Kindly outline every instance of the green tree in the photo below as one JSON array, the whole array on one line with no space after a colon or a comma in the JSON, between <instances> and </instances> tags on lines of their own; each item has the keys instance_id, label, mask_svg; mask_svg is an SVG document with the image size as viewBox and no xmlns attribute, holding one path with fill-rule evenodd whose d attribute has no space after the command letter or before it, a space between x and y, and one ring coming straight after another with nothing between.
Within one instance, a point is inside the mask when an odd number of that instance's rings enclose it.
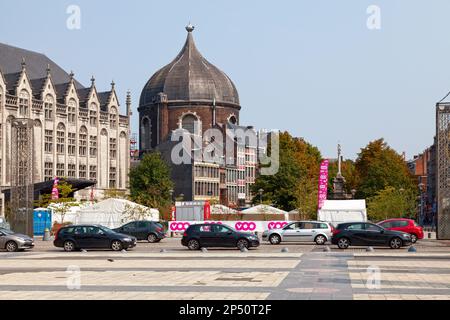
<instances>
[{"instance_id":1,"label":"green tree","mask_svg":"<svg viewBox=\"0 0 450 320\"><path fill-rule=\"evenodd\" d=\"M150 208L157 208L162 216L162 218L166 220L170 214L171 201L170 192L174 185L170 177L170 169L161 157L160 153L155 152L145 154L138 165L130 170L129 176L130 178L130 196L131 200Z\"/></svg>"},{"instance_id":2,"label":"green tree","mask_svg":"<svg viewBox=\"0 0 450 320\"><path fill-rule=\"evenodd\" d=\"M258 177L252 187L252 191L255 196L253 202L258 204L260 200L258 190L263 188L263 202L268 202L281 209L289 211L293 209L297 209L303 213L314 214L317 209L317 186L321 156L318 149L300 138L293 137L287 132L282 132L279 136L279 160L280 164L278 172L274 175L262 175Z\"/></svg>"},{"instance_id":3,"label":"green tree","mask_svg":"<svg viewBox=\"0 0 450 320\"><path fill-rule=\"evenodd\" d=\"M399 218L403 217L414 218L416 210L416 201L417 197L415 192L411 190L398 189L389 186L382 190L377 192L375 196L370 197L367 202L368 218L372 221L378 221L390 218Z\"/></svg>"},{"instance_id":4,"label":"green tree","mask_svg":"<svg viewBox=\"0 0 450 320\"><path fill-rule=\"evenodd\" d=\"M388 187L393 187L397 189L402 189L413 192L417 192L417 187L410 172L402 156L394 150L382 139L378 139L369 143L366 147L361 150L355 163L358 179L357 192L357 196L361 198L369 198L375 196L380 191Z\"/></svg>"}]
</instances>

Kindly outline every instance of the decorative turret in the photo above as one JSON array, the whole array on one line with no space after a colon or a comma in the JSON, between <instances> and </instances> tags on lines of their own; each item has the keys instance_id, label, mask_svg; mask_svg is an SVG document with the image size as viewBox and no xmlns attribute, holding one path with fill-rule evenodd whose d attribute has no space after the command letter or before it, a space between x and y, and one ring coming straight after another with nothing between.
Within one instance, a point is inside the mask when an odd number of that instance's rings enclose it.
<instances>
[{"instance_id":1,"label":"decorative turret","mask_svg":"<svg viewBox=\"0 0 450 320\"><path fill-rule=\"evenodd\" d=\"M131 95L129 90L127 92L126 101L126 105L127 115L129 119L132 115L131 102Z\"/></svg>"}]
</instances>

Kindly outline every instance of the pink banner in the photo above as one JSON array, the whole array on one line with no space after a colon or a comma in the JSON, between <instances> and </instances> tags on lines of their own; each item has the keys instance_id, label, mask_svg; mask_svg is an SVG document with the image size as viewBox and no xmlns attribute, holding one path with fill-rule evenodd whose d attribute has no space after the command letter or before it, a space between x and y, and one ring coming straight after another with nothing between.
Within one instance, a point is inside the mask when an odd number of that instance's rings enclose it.
<instances>
[{"instance_id":1,"label":"pink banner","mask_svg":"<svg viewBox=\"0 0 450 320\"><path fill-rule=\"evenodd\" d=\"M58 185L59 179L56 177L55 177L52 190L51 199L54 200L58 200L59 196L59 191L57 187Z\"/></svg>"},{"instance_id":2,"label":"pink banner","mask_svg":"<svg viewBox=\"0 0 450 320\"><path fill-rule=\"evenodd\" d=\"M323 207L324 202L327 198L328 178L328 170L329 160L323 160L320 166L319 180L318 191L318 208L319 210Z\"/></svg>"}]
</instances>

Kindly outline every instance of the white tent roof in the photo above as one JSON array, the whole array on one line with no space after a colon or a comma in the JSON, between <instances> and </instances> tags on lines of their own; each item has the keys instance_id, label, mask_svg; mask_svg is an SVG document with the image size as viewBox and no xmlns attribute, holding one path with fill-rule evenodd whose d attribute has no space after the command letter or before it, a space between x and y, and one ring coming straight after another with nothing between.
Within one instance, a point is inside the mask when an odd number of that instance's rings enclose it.
<instances>
[{"instance_id":1,"label":"white tent roof","mask_svg":"<svg viewBox=\"0 0 450 320\"><path fill-rule=\"evenodd\" d=\"M258 206L251 207L242 211L242 213L247 214L285 214L289 213L285 211L268 205L256 205Z\"/></svg>"},{"instance_id":2,"label":"white tent roof","mask_svg":"<svg viewBox=\"0 0 450 320\"><path fill-rule=\"evenodd\" d=\"M146 210L148 210L149 214L145 220L159 221L159 211L156 209L151 209L128 200L115 198L109 198L96 203L90 204L80 208L75 212L68 212L63 220L69 221L75 224L100 224L112 228L116 228L129 221L128 217L125 213L128 207L133 208L137 207Z\"/></svg>"},{"instance_id":3,"label":"white tent roof","mask_svg":"<svg viewBox=\"0 0 450 320\"><path fill-rule=\"evenodd\" d=\"M237 213L237 210L235 210L226 206L218 204L211 206L211 213L214 214L233 214Z\"/></svg>"},{"instance_id":4,"label":"white tent roof","mask_svg":"<svg viewBox=\"0 0 450 320\"><path fill-rule=\"evenodd\" d=\"M325 200L321 210L365 210L366 208L366 201L364 200Z\"/></svg>"}]
</instances>

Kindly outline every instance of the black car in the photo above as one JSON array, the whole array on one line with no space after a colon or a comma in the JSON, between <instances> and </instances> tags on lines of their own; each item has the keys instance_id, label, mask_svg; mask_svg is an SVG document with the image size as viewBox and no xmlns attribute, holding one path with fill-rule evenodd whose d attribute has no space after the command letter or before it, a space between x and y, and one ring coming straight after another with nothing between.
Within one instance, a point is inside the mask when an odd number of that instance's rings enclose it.
<instances>
[{"instance_id":1,"label":"black car","mask_svg":"<svg viewBox=\"0 0 450 320\"><path fill-rule=\"evenodd\" d=\"M388 246L394 249L398 249L404 246L411 245L412 241L410 235L403 232L387 230L375 224L366 222L353 222L349 223L342 223L337 225L336 229L334 229L331 243L336 245L341 249L347 249L350 245L361 246Z\"/></svg>"},{"instance_id":2,"label":"black car","mask_svg":"<svg viewBox=\"0 0 450 320\"><path fill-rule=\"evenodd\" d=\"M197 250L203 247L232 247L243 248L258 247L260 244L258 237L251 233L243 232L239 232L228 226L217 224L196 224L194 225L190 225L184 233L181 241L182 245L187 247L191 250Z\"/></svg>"},{"instance_id":3,"label":"black car","mask_svg":"<svg viewBox=\"0 0 450 320\"><path fill-rule=\"evenodd\" d=\"M150 221L134 221L112 230L114 231L136 237L139 240L146 240L151 243L158 242L165 238L165 234L163 225L158 222Z\"/></svg>"},{"instance_id":4,"label":"black car","mask_svg":"<svg viewBox=\"0 0 450 320\"><path fill-rule=\"evenodd\" d=\"M137 239L134 237L116 232L110 229L100 225L72 225L70 226L62 227L56 234L54 241L54 246L64 248L64 250L68 252L81 249L111 249L115 251L119 251L123 249L135 248Z\"/></svg>"}]
</instances>

